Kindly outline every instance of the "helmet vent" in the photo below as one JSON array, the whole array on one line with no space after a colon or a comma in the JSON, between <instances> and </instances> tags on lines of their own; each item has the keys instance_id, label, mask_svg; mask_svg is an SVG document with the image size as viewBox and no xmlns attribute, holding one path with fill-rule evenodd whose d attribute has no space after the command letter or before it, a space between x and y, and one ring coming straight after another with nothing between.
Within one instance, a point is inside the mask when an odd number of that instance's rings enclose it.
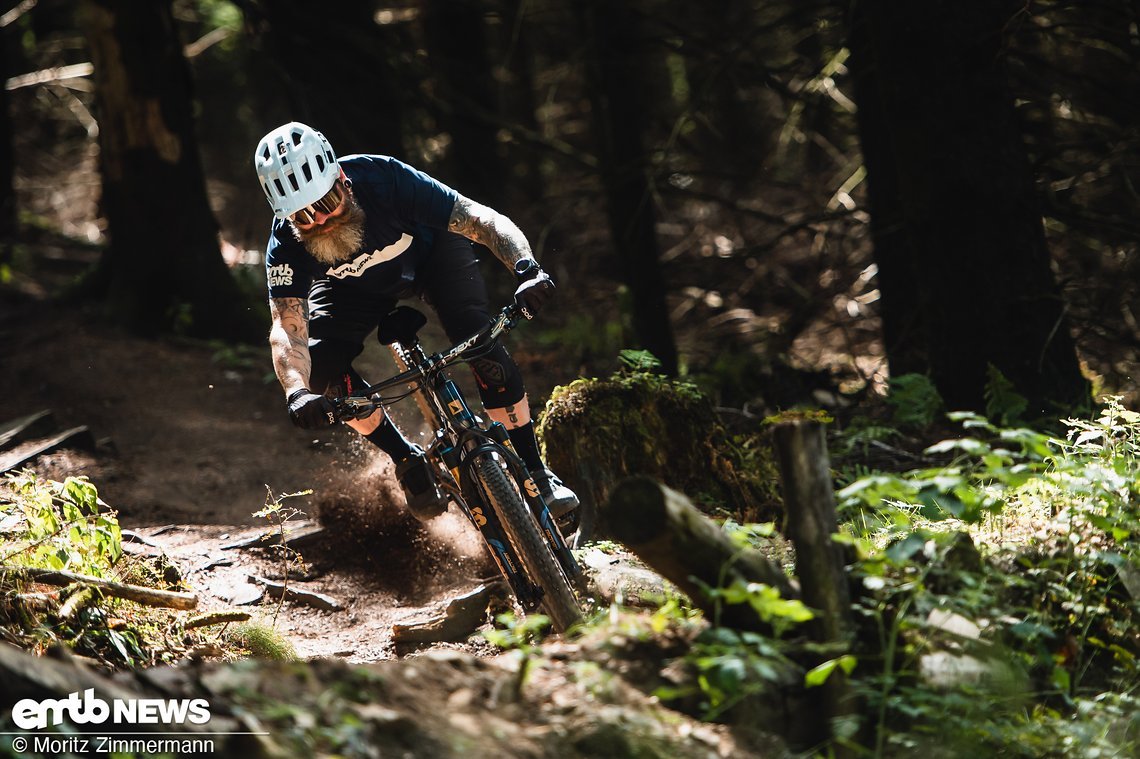
<instances>
[{"instance_id":1,"label":"helmet vent","mask_svg":"<svg viewBox=\"0 0 1140 759\"><path fill-rule=\"evenodd\" d=\"M291 122L270 132L263 138L254 154L255 168L266 196L277 218L284 219L322 198L335 184L340 174L332 147L320 132L297 122Z\"/></svg>"}]
</instances>

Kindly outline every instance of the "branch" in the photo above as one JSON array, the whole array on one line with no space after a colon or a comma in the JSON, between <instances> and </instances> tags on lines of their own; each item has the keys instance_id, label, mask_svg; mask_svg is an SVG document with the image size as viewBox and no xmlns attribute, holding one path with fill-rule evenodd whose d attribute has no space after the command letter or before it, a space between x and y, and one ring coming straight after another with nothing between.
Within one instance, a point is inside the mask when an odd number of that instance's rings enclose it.
<instances>
[{"instance_id":1,"label":"branch","mask_svg":"<svg viewBox=\"0 0 1140 759\"><path fill-rule=\"evenodd\" d=\"M196 608L198 600L196 594L160 590L125 584L62 570L53 570L41 568L9 567L0 566L0 578L11 578L15 580L28 580L51 585L66 586L75 583L81 583L97 588L105 595L121 598L146 605L186 610Z\"/></svg>"}]
</instances>

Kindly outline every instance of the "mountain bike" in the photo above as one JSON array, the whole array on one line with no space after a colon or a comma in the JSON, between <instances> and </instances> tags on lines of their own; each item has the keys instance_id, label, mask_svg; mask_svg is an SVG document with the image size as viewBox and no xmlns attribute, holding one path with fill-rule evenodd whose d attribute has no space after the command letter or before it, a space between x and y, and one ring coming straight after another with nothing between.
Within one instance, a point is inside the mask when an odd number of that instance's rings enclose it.
<instances>
[{"instance_id":1,"label":"mountain bike","mask_svg":"<svg viewBox=\"0 0 1140 759\"><path fill-rule=\"evenodd\" d=\"M522 460L513 449L506 428L498 422L489 423L474 414L446 369L458 362L479 357L498 338L511 330L522 316L516 304L503 308L487 327L445 351L428 355L417 335L428 319L413 307L401 306L387 317L376 337L392 350L400 373L334 401L339 421L358 419L413 395L433 431L430 443L424 447L441 490L478 530L496 564L524 612L546 611L556 632L564 632L583 618L577 593L584 589L583 574L567 541Z\"/></svg>"}]
</instances>

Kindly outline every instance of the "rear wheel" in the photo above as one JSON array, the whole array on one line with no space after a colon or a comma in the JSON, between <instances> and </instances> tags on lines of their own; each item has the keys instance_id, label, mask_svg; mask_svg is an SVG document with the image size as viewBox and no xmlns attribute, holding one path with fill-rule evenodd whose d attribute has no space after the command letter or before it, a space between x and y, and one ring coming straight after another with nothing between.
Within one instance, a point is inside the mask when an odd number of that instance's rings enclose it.
<instances>
[{"instance_id":1,"label":"rear wheel","mask_svg":"<svg viewBox=\"0 0 1140 759\"><path fill-rule=\"evenodd\" d=\"M569 581L544 539L533 515L522 499L513 481L495 459L488 455L480 455L477 460L475 468L478 480L488 500L500 518L503 528L532 582L538 584L543 590L542 608L550 616L555 632L563 632L582 620L582 611Z\"/></svg>"}]
</instances>

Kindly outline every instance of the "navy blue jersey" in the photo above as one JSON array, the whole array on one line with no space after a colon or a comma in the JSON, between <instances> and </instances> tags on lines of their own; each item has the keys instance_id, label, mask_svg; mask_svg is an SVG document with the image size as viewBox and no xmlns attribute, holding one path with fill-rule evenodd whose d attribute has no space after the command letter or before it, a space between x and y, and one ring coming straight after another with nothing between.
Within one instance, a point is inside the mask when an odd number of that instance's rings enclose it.
<instances>
[{"instance_id":1,"label":"navy blue jersey","mask_svg":"<svg viewBox=\"0 0 1140 759\"><path fill-rule=\"evenodd\" d=\"M288 297L307 298L312 281L324 278L341 280L344 284L369 294L392 296L412 283L417 269L427 257L437 231L445 230L458 195L454 190L397 159L379 155L350 155L338 161L352 185L352 192L365 213L364 238L361 248L351 260L334 266L322 264L310 256L293 234L286 220L274 219L266 252L266 264L270 298Z\"/></svg>"}]
</instances>

